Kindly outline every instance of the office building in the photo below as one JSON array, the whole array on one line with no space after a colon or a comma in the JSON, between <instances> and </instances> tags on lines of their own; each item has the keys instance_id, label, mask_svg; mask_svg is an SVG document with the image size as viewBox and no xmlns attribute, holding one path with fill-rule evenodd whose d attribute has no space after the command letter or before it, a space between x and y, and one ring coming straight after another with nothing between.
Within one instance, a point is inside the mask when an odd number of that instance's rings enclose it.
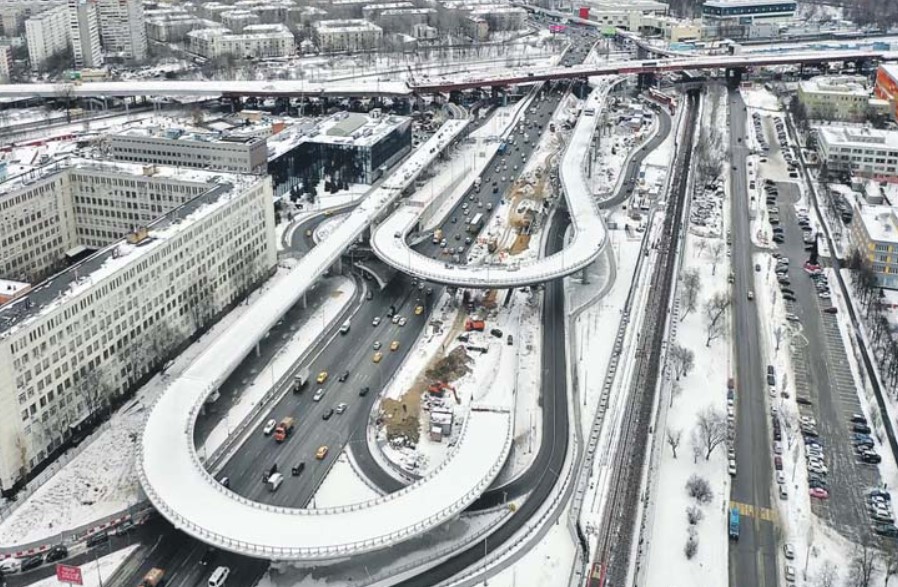
<instances>
[{"instance_id":1,"label":"office building","mask_svg":"<svg viewBox=\"0 0 898 587\"><path fill-rule=\"evenodd\" d=\"M869 262L880 287L891 289L898 289L898 214L895 207L886 205L870 205L858 198L853 219L849 226L851 242Z\"/></svg>"},{"instance_id":2,"label":"office building","mask_svg":"<svg viewBox=\"0 0 898 587\"><path fill-rule=\"evenodd\" d=\"M277 260L270 179L257 177L145 167L73 161L71 166L57 170L24 190L56 183L56 189L40 191L33 196L65 207L69 217L58 220L76 231L82 217L129 226L126 239L106 238L104 248L0 307L0 491L6 493L36 467L65 448L71 437L115 407L196 332L210 323L270 274ZM99 213L134 213L131 221ZM0 203L7 204L14 193L0 195ZM154 218L144 224L137 216ZM41 248L34 242L29 248L38 252Z\"/></svg>"},{"instance_id":3,"label":"office building","mask_svg":"<svg viewBox=\"0 0 898 587\"><path fill-rule=\"evenodd\" d=\"M145 19L141 0L96 0L101 43L106 52L107 58L112 58L123 61L143 61L147 55L147 43Z\"/></svg>"},{"instance_id":4,"label":"office building","mask_svg":"<svg viewBox=\"0 0 898 587\"><path fill-rule=\"evenodd\" d=\"M287 57L295 54L295 38L286 26L281 24L257 24L246 26L240 34L233 33L228 28L194 30L187 34L190 51L205 58L209 59L228 54L250 59L281 57Z\"/></svg>"},{"instance_id":5,"label":"office building","mask_svg":"<svg viewBox=\"0 0 898 587\"><path fill-rule=\"evenodd\" d=\"M780 23L785 23L793 20L797 6L796 0L707 0L702 6L702 15L705 20L714 23L730 23L742 25L760 24L773 22Z\"/></svg>"},{"instance_id":6,"label":"office building","mask_svg":"<svg viewBox=\"0 0 898 587\"><path fill-rule=\"evenodd\" d=\"M830 173L842 173L885 181L898 181L898 131L890 131L861 127L820 126L816 129L819 157Z\"/></svg>"},{"instance_id":7,"label":"office building","mask_svg":"<svg viewBox=\"0 0 898 587\"><path fill-rule=\"evenodd\" d=\"M214 169L242 173L265 172L267 164L267 148L265 138L232 136L210 131L179 128L176 120L164 123L130 128L122 132L109 135L111 154L117 160L203 169Z\"/></svg>"},{"instance_id":8,"label":"office building","mask_svg":"<svg viewBox=\"0 0 898 587\"><path fill-rule=\"evenodd\" d=\"M39 71L43 70L48 60L68 49L70 41L68 8L64 5L58 5L28 19L25 23L25 34L30 63L32 71Z\"/></svg>"},{"instance_id":9,"label":"office building","mask_svg":"<svg viewBox=\"0 0 898 587\"><path fill-rule=\"evenodd\" d=\"M865 120L871 97L871 93L866 86L866 79L862 77L848 76L821 76L799 82L798 95L799 102L805 107L808 118L831 121L843 121L860 122Z\"/></svg>"},{"instance_id":10,"label":"office building","mask_svg":"<svg viewBox=\"0 0 898 587\"><path fill-rule=\"evenodd\" d=\"M95 0L68 0L69 20L69 28L73 51L74 67L79 68L96 68L102 66L103 58L101 50L96 2Z\"/></svg>"},{"instance_id":11,"label":"office building","mask_svg":"<svg viewBox=\"0 0 898 587\"><path fill-rule=\"evenodd\" d=\"M363 51L379 47L382 41L383 31L380 27L368 21L361 19L348 19L344 20L320 20L312 24L313 39L319 50L323 52Z\"/></svg>"}]
</instances>

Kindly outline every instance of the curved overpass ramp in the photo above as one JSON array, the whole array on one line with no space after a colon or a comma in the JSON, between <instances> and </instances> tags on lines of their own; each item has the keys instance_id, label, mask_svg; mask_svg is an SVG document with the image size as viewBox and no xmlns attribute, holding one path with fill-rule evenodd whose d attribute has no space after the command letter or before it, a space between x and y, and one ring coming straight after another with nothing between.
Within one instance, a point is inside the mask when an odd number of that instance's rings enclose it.
<instances>
[{"instance_id":1,"label":"curved overpass ramp","mask_svg":"<svg viewBox=\"0 0 898 587\"><path fill-rule=\"evenodd\" d=\"M583 111L595 110L594 116L581 115L561 162L561 179L574 231L574 238L562 251L543 258L521 263L466 265L450 263L428 257L413 250L407 243L407 237L417 223L423 209L407 204L401 206L374 230L371 239L372 249L379 258L392 267L419 278L452 286L482 288L508 288L525 286L549 281L575 273L589 265L599 256L607 241L607 232L584 176L582 169L609 85L593 91L584 103Z\"/></svg>"}]
</instances>

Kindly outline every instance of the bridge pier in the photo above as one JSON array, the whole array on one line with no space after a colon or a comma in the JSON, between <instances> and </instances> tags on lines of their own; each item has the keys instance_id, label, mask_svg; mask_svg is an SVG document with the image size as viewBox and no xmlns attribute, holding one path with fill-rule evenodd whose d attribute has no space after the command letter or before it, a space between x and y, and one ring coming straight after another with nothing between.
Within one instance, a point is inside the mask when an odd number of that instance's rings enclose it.
<instances>
[{"instance_id":1,"label":"bridge pier","mask_svg":"<svg viewBox=\"0 0 898 587\"><path fill-rule=\"evenodd\" d=\"M650 87L654 87L657 83L656 74L648 72L643 73L639 73L637 79L637 87L638 91L642 91L647 89Z\"/></svg>"},{"instance_id":2,"label":"bridge pier","mask_svg":"<svg viewBox=\"0 0 898 587\"><path fill-rule=\"evenodd\" d=\"M738 88L742 81L743 76L745 72L745 69L740 67L736 67L734 68L727 68L725 71L725 76L726 82L728 87L733 88Z\"/></svg>"}]
</instances>

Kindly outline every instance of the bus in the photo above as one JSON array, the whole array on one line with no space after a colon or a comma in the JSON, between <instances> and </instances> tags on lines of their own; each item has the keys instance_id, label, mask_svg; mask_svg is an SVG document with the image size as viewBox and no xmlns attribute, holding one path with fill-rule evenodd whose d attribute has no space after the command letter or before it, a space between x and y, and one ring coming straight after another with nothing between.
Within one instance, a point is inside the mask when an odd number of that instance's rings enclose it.
<instances>
[{"instance_id":1,"label":"bus","mask_svg":"<svg viewBox=\"0 0 898 587\"><path fill-rule=\"evenodd\" d=\"M476 213L470 221L467 227L467 232L472 234L477 233L481 230L483 223L483 213Z\"/></svg>"},{"instance_id":2,"label":"bus","mask_svg":"<svg viewBox=\"0 0 898 587\"><path fill-rule=\"evenodd\" d=\"M739 511L736 507L730 508L729 517L729 537L732 539L738 539L740 534L740 515Z\"/></svg>"}]
</instances>

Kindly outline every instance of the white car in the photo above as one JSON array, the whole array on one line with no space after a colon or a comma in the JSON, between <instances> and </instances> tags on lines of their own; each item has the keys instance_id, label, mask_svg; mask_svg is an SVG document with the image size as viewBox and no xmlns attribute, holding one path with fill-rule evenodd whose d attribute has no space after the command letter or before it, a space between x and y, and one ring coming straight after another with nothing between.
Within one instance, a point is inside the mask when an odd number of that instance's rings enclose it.
<instances>
[{"instance_id":1,"label":"white car","mask_svg":"<svg viewBox=\"0 0 898 587\"><path fill-rule=\"evenodd\" d=\"M335 410L337 414L343 414L346 410L348 406L346 403L341 402L336 406Z\"/></svg>"},{"instance_id":2,"label":"white car","mask_svg":"<svg viewBox=\"0 0 898 587\"><path fill-rule=\"evenodd\" d=\"M788 560L793 560L795 555L794 549L791 544L787 543L783 545L783 549L784 557Z\"/></svg>"},{"instance_id":3,"label":"white car","mask_svg":"<svg viewBox=\"0 0 898 587\"><path fill-rule=\"evenodd\" d=\"M381 322L381 318L379 315L372 320L372 325L373 327L377 327Z\"/></svg>"},{"instance_id":4,"label":"white car","mask_svg":"<svg viewBox=\"0 0 898 587\"><path fill-rule=\"evenodd\" d=\"M392 320L391 320L393 324L398 324L401 319L401 317L399 314L395 314L392 318Z\"/></svg>"},{"instance_id":5,"label":"white car","mask_svg":"<svg viewBox=\"0 0 898 587\"><path fill-rule=\"evenodd\" d=\"M777 441L776 440L773 444L773 449L775 454L777 455L781 455L782 453L782 446L781 442Z\"/></svg>"},{"instance_id":6,"label":"white car","mask_svg":"<svg viewBox=\"0 0 898 587\"><path fill-rule=\"evenodd\" d=\"M277 421L273 419L269 419L263 428L263 434L267 436L271 434L274 430L277 425Z\"/></svg>"},{"instance_id":7,"label":"white car","mask_svg":"<svg viewBox=\"0 0 898 587\"><path fill-rule=\"evenodd\" d=\"M405 326L407 322L407 320L403 317L401 317L398 322L398 325L401 327Z\"/></svg>"},{"instance_id":8,"label":"white car","mask_svg":"<svg viewBox=\"0 0 898 587\"><path fill-rule=\"evenodd\" d=\"M16 558L8 558L0 561L0 570L4 573L17 573L21 569L21 565L22 561Z\"/></svg>"},{"instance_id":9,"label":"white car","mask_svg":"<svg viewBox=\"0 0 898 587\"><path fill-rule=\"evenodd\" d=\"M728 471L730 476L736 476L737 469L736 465L736 461L732 459L729 460Z\"/></svg>"},{"instance_id":10,"label":"white car","mask_svg":"<svg viewBox=\"0 0 898 587\"><path fill-rule=\"evenodd\" d=\"M324 389L318 389L315 393L313 397L313 401L318 402L323 398L324 394Z\"/></svg>"},{"instance_id":11,"label":"white car","mask_svg":"<svg viewBox=\"0 0 898 587\"><path fill-rule=\"evenodd\" d=\"M786 481L784 473L781 471L776 471L776 480L778 484L784 484Z\"/></svg>"}]
</instances>

